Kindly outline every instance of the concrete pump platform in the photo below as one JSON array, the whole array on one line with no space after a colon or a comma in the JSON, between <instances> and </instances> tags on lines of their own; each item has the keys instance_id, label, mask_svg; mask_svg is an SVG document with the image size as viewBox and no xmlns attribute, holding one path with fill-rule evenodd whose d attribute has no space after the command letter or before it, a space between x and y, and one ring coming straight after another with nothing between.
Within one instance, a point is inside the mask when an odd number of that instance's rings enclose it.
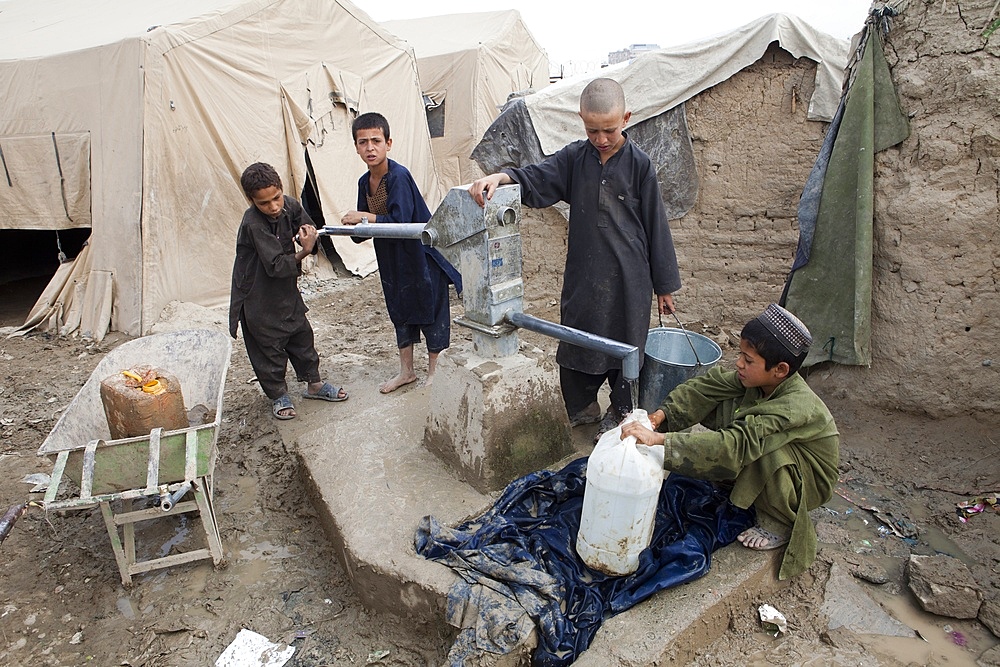
<instances>
[{"instance_id":1,"label":"concrete pump platform","mask_svg":"<svg viewBox=\"0 0 1000 667\"><path fill-rule=\"evenodd\" d=\"M348 576L366 607L444 626L447 593L458 577L447 567L417 555L413 543L417 525L425 515L434 515L442 524L453 525L490 507L493 497L476 491L422 444L433 387L408 386L384 396L377 391L380 379L371 369L345 361L336 380L350 389L350 401L336 404L296 400L298 419L277 423L285 443L300 456L305 485ZM583 666L650 665L672 660L683 660L726 630L730 609L752 614L762 595L780 585L775 580L778 552L754 552L734 544L715 552L710 572L701 579L660 593L627 611L605 621L588 650L574 664ZM574 446L578 453L551 467L557 469L573 458L590 454L596 425L574 428ZM483 664L527 665L533 643L512 654Z\"/></svg>"}]
</instances>

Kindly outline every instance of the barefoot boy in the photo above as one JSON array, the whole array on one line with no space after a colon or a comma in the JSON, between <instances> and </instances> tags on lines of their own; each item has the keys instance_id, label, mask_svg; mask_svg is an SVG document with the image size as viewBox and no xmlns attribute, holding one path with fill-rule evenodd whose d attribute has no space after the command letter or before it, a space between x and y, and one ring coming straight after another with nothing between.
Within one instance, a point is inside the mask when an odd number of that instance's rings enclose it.
<instances>
[{"instance_id":1,"label":"barefoot boy","mask_svg":"<svg viewBox=\"0 0 1000 667\"><path fill-rule=\"evenodd\" d=\"M479 179L469 187L470 194L481 206L501 184L519 183L523 204L540 209L564 200L570 205L568 244L560 308L561 324L639 347L641 360L649 328L651 300L655 290L660 314L674 312L672 293L681 287L673 243L654 168L650 158L631 141L624 129L630 117L621 86L612 79L599 78L587 84L580 97L580 114L588 139L573 142L539 164L508 170ZM596 395L606 380L611 390L611 403L598 432L610 430L632 409L630 388L621 374L621 361L610 356L561 342L557 351L561 389L571 425L594 423L602 418Z\"/></svg>"},{"instance_id":2,"label":"barefoot boy","mask_svg":"<svg viewBox=\"0 0 1000 667\"><path fill-rule=\"evenodd\" d=\"M779 580L802 573L815 560L817 536L808 512L829 500L838 477L839 435L834 420L823 402L797 373L813 340L807 328L793 314L774 303L743 327L735 372L714 367L706 375L687 380L672 391L659 409L648 417L658 433L631 422L622 426L622 437L633 436L645 445L665 445L665 469L692 477L710 480L734 480L730 500L741 508L756 507L759 524L737 536L748 549L764 550L787 546L779 572ZM698 422L709 428L710 432L680 433Z\"/></svg>"},{"instance_id":3,"label":"barefoot boy","mask_svg":"<svg viewBox=\"0 0 1000 667\"><path fill-rule=\"evenodd\" d=\"M414 369L414 347L423 331L428 351L428 369L425 386L432 383L439 353L450 345L450 313L448 285L453 283L461 294L461 276L437 250L423 245L419 240L374 238L374 246L387 309L395 330L400 359L400 373L379 387L381 394L389 393L418 379ZM432 216L407 168L386 157L392 145L388 121L379 113L364 113L353 122L352 129L357 153L369 168L358 183L358 210L349 211L341 221L346 225L365 223L426 223Z\"/></svg>"},{"instance_id":4,"label":"barefoot boy","mask_svg":"<svg viewBox=\"0 0 1000 667\"><path fill-rule=\"evenodd\" d=\"M255 162L242 173L241 185L251 205L245 212L238 232L236 254L232 277L230 313L230 334L236 339L238 325L242 327L247 353L262 390L272 402L272 413L277 419L286 420L296 417L285 379L287 364L290 360L298 380L308 382L303 398L340 402L348 398L347 391L324 382L319 374L319 358L314 346L313 332L306 316L307 310L297 286L302 260L314 250L318 234L311 220L298 201L283 194L282 182L275 169L269 164ZM295 249L296 237L301 247L300 251Z\"/></svg>"}]
</instances>

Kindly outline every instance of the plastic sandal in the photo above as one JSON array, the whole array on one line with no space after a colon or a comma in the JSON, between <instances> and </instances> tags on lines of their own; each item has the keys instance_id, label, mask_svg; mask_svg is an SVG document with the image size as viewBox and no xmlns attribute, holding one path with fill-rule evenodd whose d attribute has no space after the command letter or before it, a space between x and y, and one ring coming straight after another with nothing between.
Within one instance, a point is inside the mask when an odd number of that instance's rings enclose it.
<instances>
[{"instance_id":1,"label":"plastic sandal","mask_svg":"<svg viewBox=\"0 0 1000 667\"><path fill-rule=\"evenodd\" d=\"M285 394L280 397L272 401L272 412L275 418L282 420L288 420L292 419L296 416L294 413L294 406L288 394ZM281 411L289 409L293 410L293 414L281 414Z\"/></svg>"},{"instance_id":2,"label":"plastic sandal","mask_svg":"<svg viewBox=\"0 0 1000 667\"><path fill-rule=\"evenodd\" d=\"M339 402L347 400L348 396L346 391L344 391L344 396L340 396L341 387L335 387L328 383L324 384L317 393L311 393L307 390L303 392L302 397L308 399L323 400L331 402Z\"/></svg>"}]
</instances>

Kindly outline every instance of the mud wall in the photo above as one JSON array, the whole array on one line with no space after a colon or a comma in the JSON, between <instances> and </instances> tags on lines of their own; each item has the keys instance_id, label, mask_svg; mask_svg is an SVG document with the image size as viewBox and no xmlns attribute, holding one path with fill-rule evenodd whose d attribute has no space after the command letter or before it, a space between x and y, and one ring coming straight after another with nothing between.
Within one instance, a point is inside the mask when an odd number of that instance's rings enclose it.
<instances>
[{"instance_id":1,"label":"mud wall","mask_svg":"<svg viewBox=\"0 0 1000 667\"><path fill-rule=\"evenodd\" d=\"M699 194L696 206L682 218L671 222L684 286L674 299L683 320L692 319L711 327L716 324L738 333L745 322L780 297L799 237L796 213L800 193L824 139L827 123L806 120L807 104L814 90L815 63L807 59L796 59L773 44L761 59L728 80L696 96L687 103L687 114L699 175Z\"/></svg>"},{"instance_id":2,"label":"mud wall","mask_svg":"<svg viewBox=\"0 0 1000 667\"><path fill-rule=\"evenodd\" d=\"M985 42L981 35L996 0L937 1L912 0L894 23L886 43L886 54L903 110L911 116L911 136L903 143L876 156L872 339L873 362L871 369L837 367L822 381L845 393L896 409L923 411L935 416L997 410L1000 381L1000 356L996 351L1000 305L997 283L1000 270L1000 75L1000 31Z\"/></svg>"}]
</instances>

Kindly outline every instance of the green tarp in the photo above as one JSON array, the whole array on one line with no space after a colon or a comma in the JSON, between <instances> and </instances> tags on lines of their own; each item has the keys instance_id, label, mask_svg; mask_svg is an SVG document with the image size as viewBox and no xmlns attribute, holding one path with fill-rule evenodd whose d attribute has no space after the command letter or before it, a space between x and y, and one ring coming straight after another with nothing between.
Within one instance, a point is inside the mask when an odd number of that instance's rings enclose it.
<instances>
[{"instance_id":1,"label":"green tarp","mask_svg":"<svg viewBox=\"0 0 1000 667\"><path fill-rule=\"evenodd\" d=\"M805 230L801 214L799 259L789 279L783 304L805 323L813 335L814 342L804 365L808 366L828 360L849 365L871 365L871 325L874 153L899 143L909 135L908 119L900 108L879 37L869 25L867 42L854 79L842 103L842 117L830 126L832 144L820 194L814 229ZM814 178L820 165L821 155L810 179Z\"/></svg>"}]
</instances>

